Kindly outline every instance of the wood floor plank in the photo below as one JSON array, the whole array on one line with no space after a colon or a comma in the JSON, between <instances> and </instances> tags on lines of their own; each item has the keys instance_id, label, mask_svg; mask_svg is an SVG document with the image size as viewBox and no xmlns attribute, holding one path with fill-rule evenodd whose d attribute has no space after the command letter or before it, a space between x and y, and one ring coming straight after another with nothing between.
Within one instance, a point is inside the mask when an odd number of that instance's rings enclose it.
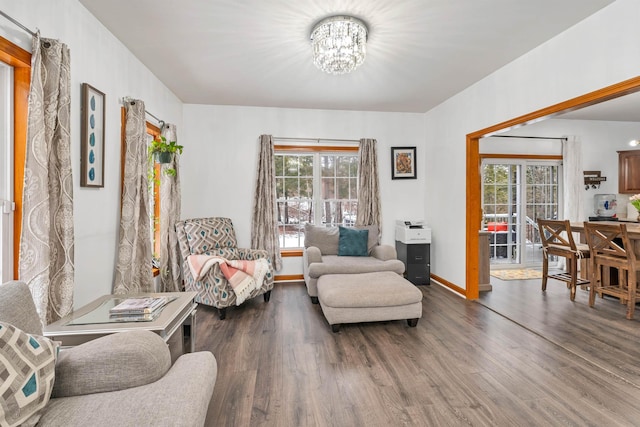
<instances>
[{"instance_id":1,"label":"wood floor plank","mask_svg":"<svg viewBox=\"0 0 640 427\"><path fill-rule=\"evenodd\" d=\"M303 284L276 285L268 304L258 298L228 310L226 320L220 321L215 310L203 307L198 310L197 349L213 351L218 363L219 373L207 420L210 426L403 426L445 425L497 426L508 425L631 425L640 418L640 388L607 369L602 369L570 351L571 347L586 347L565 331L553 339L565 341L563 347L478 303L467 301L436 285L418 287L423 293L423 316L415 329L400 321L344 325L339 333L332 333L319 306L311 304ZM586 318L548 312L555 309L541 303L537 313L525 313L520 320L555 328L559 321L585 337L593 331L584 324L595 315L587 306ZM589 343L600 351L607 350L608 339L596 333ZM618 355L631 345L617 343L608 355ZM551 293L543 297L553 306L567 307L551 298ZM618 366L616 371L634 374L634 368ZM525 308L532 305L515 301L513 305Z\"/></svg>"}]
</instances>

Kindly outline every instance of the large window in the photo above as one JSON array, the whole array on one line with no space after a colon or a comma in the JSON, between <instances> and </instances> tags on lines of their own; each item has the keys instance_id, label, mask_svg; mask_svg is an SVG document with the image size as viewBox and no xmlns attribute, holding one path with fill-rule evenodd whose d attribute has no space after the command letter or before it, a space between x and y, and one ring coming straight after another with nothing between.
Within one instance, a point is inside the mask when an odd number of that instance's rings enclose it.
<instances>
[{"instance_id":1,"label":"large window","mask_svg":"<svg viewBox=\"0 0 640 427\"><path fill-rule=\"evenodd\" d=\"M275 159L276 167L276 190L280 245L282 249L301 248L304 243L304 224L307 223L330 226L343 225L350 226L355 224L357 209L357 186L358 160L357 147L345 151L333 152L329 149L313 152L304 152L289 150L276 151Z\"/></svg>"}]
</instances>

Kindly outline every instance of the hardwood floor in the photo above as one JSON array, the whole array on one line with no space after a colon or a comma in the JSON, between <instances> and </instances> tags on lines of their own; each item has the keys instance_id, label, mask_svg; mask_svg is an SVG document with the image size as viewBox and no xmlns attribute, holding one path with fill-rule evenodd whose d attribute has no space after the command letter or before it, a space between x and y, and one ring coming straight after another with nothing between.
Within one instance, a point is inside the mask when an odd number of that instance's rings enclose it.
<instances>
[{"instance_id":1,"label":"hardwood floor","mask_svg":"<svg viewBox=\"0 0 640 427\"><path fill-rule=\"evenodd\" d=\"M423 316L416 328L409 328L405 321L343 325L339 333L332 333L318 305L312 305L303 284L282 284L274 288L269 304L257 298L227 312L227 320L219 321L215 309L203 306L198 309L197 349L212 351L217 358L219 371L206 425L217 426L416 426L439 425L509 426L516 425L638 425L640 421L640 388L635 383L598 366L478 303L464 300L437 285L418 287L423 293ZM575 328L586 329L588 324L572 319ZM569 343L575 339L567 332L564 336Z\"/></svg>"},{"instance_id":2,"label":"hardwood floor","mask_svg":"<svg viewBox=\"0 0 640 427\"><path fill-rule=\"evenodd\" d=\"M517 281L503 281L492 277L493 292L481 293L480 303L576 355L640 387L640 325L639 316L632 320L626 320L626 305L620 304L618 299L608 297L602 298L597 297L594 308L588 307L588 291L578 288L574 302L570 301L569 292L564 282L549 279L546 293L541 291L541 279Z\"/></svg>"}]
</instances>

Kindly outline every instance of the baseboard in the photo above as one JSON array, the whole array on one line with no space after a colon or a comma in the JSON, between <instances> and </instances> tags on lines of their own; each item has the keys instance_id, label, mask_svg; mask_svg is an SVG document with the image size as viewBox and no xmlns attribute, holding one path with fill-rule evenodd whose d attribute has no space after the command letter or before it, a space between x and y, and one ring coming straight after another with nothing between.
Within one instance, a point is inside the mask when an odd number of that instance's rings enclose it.
<instances>
[{"instance_id":1,"label":"baseboard","mask_svg":"<svg viewBox=\"0 0 640 427\"><path fill-rule=\"evenodd\" d=\"M466 290L454 284L439 276L432 273L430 276L432 280L445 287L448 288L456 293L457 293L466 298Z\"/></svg>"},{"instance_id":2,"label":"baseboard","mask_svg":"<svg viewBox=\"0 0 640 427\"><path fill-rule=\"evenodd\" d=\"M296 275L276 275L274 278L274 282L280 283L285 282L297 282L304 281L304 277L301 273Z\"/></svg>"}]
</instances>

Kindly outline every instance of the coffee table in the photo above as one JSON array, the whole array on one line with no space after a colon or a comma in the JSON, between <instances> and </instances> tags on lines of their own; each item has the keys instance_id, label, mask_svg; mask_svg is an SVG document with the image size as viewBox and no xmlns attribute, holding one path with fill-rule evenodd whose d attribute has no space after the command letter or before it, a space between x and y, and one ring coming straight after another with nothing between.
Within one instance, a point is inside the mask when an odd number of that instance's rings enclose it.
<instances>
[{"instance_id":1,"label":"coffee table","mask_svg":"<svg viewBox=\"0 0 640 427\"><path fill-rule=\"evenodd\" d=\"M147 330L157 333L166 343L181 326L183 331L182 349L185 353L185 340L189 338L189 352L195 352L196 314L197 305L194 301L197 292L171 292L167 293L153 293L118 295L105 295L86 305L44 328L44 336L61 343L62 347L72 347L100 337L119 332L137 330ZM172 296L177 298L164 306L159 316L151 321L119 321L115 322L109 318L109 309L120 302L127 298L149 297L147 296Z\"/></svg>"}]
</instances>

